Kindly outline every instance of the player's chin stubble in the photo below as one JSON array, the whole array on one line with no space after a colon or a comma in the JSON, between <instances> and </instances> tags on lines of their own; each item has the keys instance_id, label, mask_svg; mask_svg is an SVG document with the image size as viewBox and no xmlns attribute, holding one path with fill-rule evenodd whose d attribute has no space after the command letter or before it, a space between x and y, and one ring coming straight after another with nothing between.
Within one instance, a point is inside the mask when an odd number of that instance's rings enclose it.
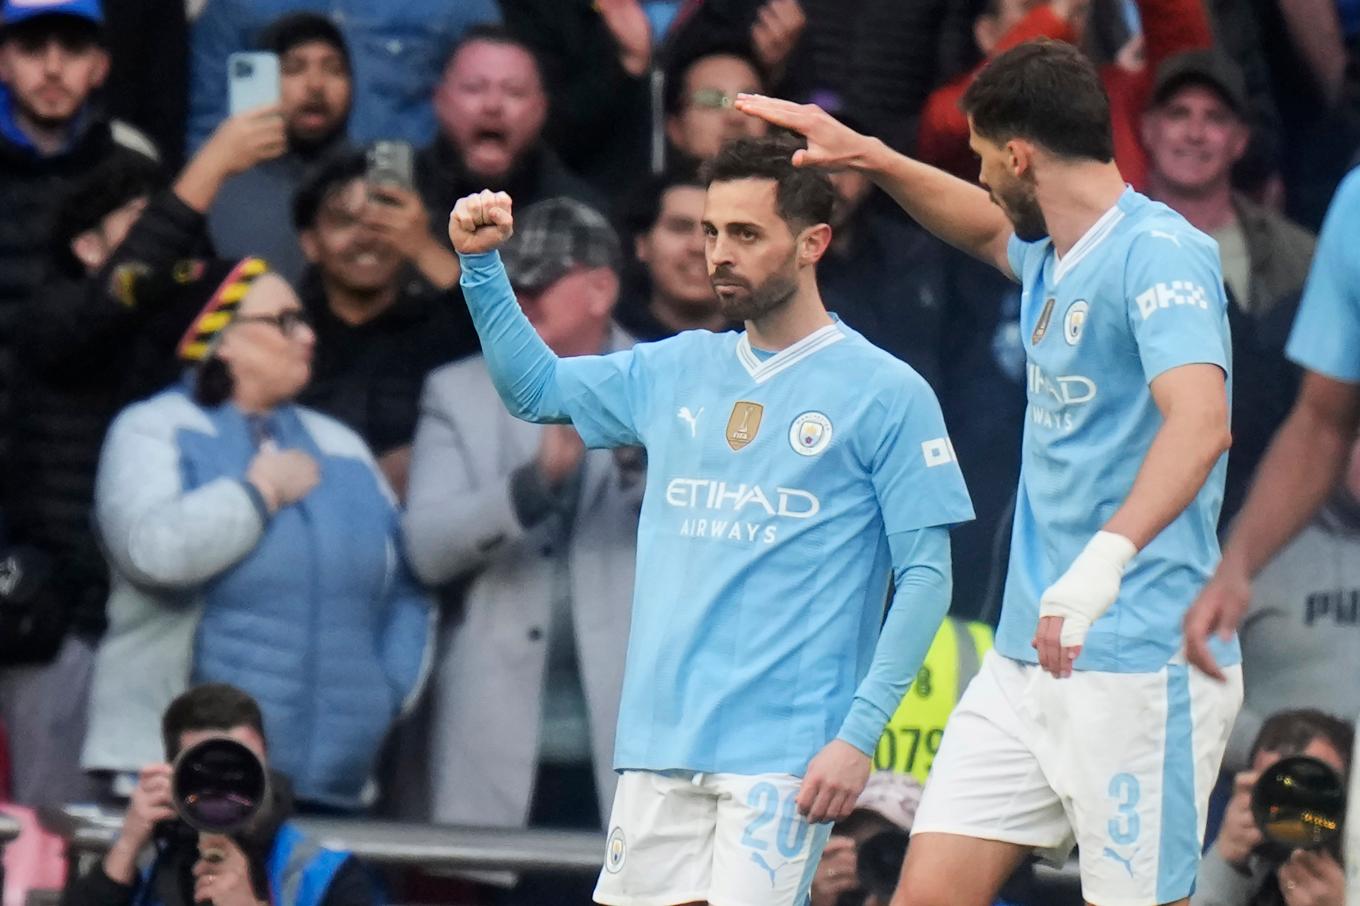
<instances>
[{"instance_id":1,"label":"player's chin stubble","mask_svg":"<svg viewBox=\"0 0 1360 906\"><path fill-rule=\"evenodd\" d=\"M720 312L730 321L739 322L758 320L787 304L793 297L797 288L796 277L774 274L762 283L731 296L716 294Z\"/></svg>"}]
</instances>

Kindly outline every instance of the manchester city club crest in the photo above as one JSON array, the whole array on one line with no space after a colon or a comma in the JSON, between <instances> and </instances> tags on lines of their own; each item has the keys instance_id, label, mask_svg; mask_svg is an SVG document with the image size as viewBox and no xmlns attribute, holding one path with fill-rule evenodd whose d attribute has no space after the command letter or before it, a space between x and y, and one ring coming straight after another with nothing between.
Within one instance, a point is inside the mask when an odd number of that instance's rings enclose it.
<instances>
[{"instance_id":1,"label":"manchester city club crest","mask_svg":"<svg viewBox=\"0 0 1360 906\"><path fill-rule=\"evenodd\" d=\"M624 833L621 827L616 826L610 834L607 845L606 870L610 873L618 873L622 868L626 859L626 845Z\"/></svg>"},{"instance_id":2,"label":"manchester city club crest","mask_svg":"<svg viewBox=\"0 0 1360 906\"><path fill-rule=\"evenodd\" d=\"M1075 346L1080 340L1089 311L1089 304L1084 300L1077 300L1068 308L1064 318L1064 338L1069 345Z\"/></svg>"},{"instance_id":3,"label":"manchester city club crest","mask_svg":"<svg viewBox=\"0 0 1360 906\"><path fill-rule=\"evenodd\" d=\"M805 456L814 456L825 450L831 441L833 433L833 427L828 417L819 412L812 411L804 413L796 418L790 428L789 441L795 452Z\"/></svg>"}]
</instances>

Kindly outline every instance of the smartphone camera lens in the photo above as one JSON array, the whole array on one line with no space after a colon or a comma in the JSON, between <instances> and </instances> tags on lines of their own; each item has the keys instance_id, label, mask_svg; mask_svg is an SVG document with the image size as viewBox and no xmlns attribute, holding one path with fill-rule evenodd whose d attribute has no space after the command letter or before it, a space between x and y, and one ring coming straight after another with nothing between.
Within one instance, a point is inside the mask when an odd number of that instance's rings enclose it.
<instances>
[{"instance_id":1,"label":"smartphone camera lens","mask_svg":"<svg viewBox=\"0 0 1360 906\"><path fill-rule=\"evenodd\" d=\"M234 72L234 77L240 79L250 78L254 72L254 67L252 62L244 60L235 61Z\"/></svg>"}]
</instances>

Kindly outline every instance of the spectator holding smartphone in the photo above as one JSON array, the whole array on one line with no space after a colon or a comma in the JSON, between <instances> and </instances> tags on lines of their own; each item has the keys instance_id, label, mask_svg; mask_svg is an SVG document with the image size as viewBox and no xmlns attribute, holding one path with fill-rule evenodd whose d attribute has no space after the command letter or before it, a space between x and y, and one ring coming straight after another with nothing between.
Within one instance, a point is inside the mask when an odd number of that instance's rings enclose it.
<instances>
[{"instance_id":1,"label":"spectator holding smartphone","mask_svg":"<svg viewBox=\"0 0 1360 906\"><path fill-rule=\"evenodd\" d=\"M310 167L345 144L353 90L350 52L340 31L326 16L300 11L277 19L261 37L260 47L278 55L280 72L278 107L260 108L252 113L261 118L283 116L287 141L286 152L246 170L231 180L208 214L210 233L218 253L232 259L252 255L266 259L275 271L296 285L307 264L290 217L290 201Z\"/></svg>"}]
</instances>

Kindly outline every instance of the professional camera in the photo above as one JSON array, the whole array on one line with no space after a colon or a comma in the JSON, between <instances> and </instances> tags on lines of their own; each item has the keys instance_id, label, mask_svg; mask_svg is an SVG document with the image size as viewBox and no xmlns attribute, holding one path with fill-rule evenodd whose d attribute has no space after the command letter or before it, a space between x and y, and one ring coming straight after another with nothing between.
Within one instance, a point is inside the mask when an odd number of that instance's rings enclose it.
<instances>
[{"instance_id":1,"label":"professional camera","mask_svg":"<svg viewBox=\"0 0 1360 906\"><path fill-rule=\"evenodd\" d=\"M157 834L165 843L197 846L199 833L229 836L239 836L249 829L271 796L268 775L261 761L249 748L229 737L213 737L198 743L184 750L175 761L172 770L172 801L179 820L164 822L157 828ZM203 852L203 857L209 861L222 861L226 854L214 848Z\"/></svg>"},{"instance_id":2,"label":"professional camera","mask_svg":"<svg viewBox=\"0 0 1360 906\"><path fill-rule=\"evenodd\" d=\"M1326 849L1338 855L1346 804L1346 791L1343 779L1332 767L1314 757L1298 755L1282 759L1261 773L1252 791L1251 806L1254 819L1266 840L1263 853L1273 861L1284 861L1292 851L1300 849L1313 850Z\"/></svg>"}]
</instances>

